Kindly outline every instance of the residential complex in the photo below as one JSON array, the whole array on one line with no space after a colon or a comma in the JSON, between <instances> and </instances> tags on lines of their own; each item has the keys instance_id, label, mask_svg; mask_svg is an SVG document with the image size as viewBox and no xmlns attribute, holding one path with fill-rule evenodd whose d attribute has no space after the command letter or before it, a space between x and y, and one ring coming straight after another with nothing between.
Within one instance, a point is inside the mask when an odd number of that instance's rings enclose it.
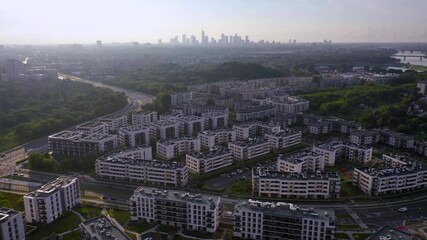
<instances>
[{"instance_id":1,"label":"residential complex","mask_svg":"<svg viewBox=\"0 0 427 240\"><path fill-rule=\"evenodd\" d=\"M277 171L281 172L300 173L306 172L311 173L315 173L319 171L324 171L324 158L323 154L320 154L313 151L307 150L302 150L304 151L299 151L295 153L287 155L279 155L277 162Z\"/></svg>"},{"instance_id":2,"label":"residential complex","mask_svg":"<svg viewBox=\"0 0 427 240\"><path fill-rule=\"evenodd\" d=\"M218 129L218 130L199 132L198 137L200 140L200 144L202 148L208 148L208 149L212 148L217 145L226 144L230 142L236 141L236 132L235 130L223 129Z\"/></svg>"},{"instance_id":3,"label":"residential complex","mask_svg":"<svg viewBox=\"0 0 427 240\"><path fill-rule=\"evenodd\" d=\"M179 137L179 125L177 122L166 120L158 120L160 121L153 122L149 124L150 130L150 139L157 140L164 140L168 139L177 138Z\"/></svg>"},{"instance_id":4,"label":"residential complex","mask_svg":"<svg viewBox=\"0 0 427 240\"><path fill-rule=\"evenodd\" d=\"M250 122L248 123L234 124L232 129L236 131L236 139L239 140L248 140L249 138L264 137L265 134L273 134L278 133L281 131L281 127L278 125L265 123L257 122Z\"/></svg>"},{"instance_id":5,"label":"residential complex","mask_svg":"<svg viewBox=\"0 0 427 240\"><path fill-rule=\"evenodd\" d=\"M183 116L177 119L179 123L180 131L180 135L183 136L197 136L198 133L204 131L205 127L205 119L197 116L192 115L190 116Z\"/></svg>"},{"instance_id":6,"label":"residential complex","mask_svg":"<svg viewBox=\"0 0 427 240\"><path fill-rule=\"evenodd\" d=\"M231 151L222 147L217 148L208 152L198 153L197 152L188 154L186 156L186 164L190 172L201 174L217 170L223 168L232 164L233 162L233 155Z\"/></svg>"},{"instance_id":7,"label":"residential complex","mask_svg":"<svg viewBox=\"0 0 427 240\"><path fill-rule=\"evenodd\" d=\"M132 147L136 146L145 145L150 143L150 130L151 129L146 126L140 125L129 125L131 126L123 127L119 128L117 133L119 145L123 145L128 147Z\"/></svg>"},{"instance_id":8,"label":"residential complex","mask_svg":"<svg viewBox=\"0 0 427 240\"><path fill-rule=\"evenodd\" d=\"M293 130L295 129L293 129L287 128L283 129L279 132L275 133L266 133L264 136L270 144L270 148L273 149L282 149L290 147L296 145L300 144L302 140L302 135L301 131Z\"/></svg>"},{"instance_id":9,"label":"residential complex","mask_svg":"<svg viewBox=\"0 0 427 240\"><path fill-rule=\"evenodd\" d=\"M133 112L132 115L132 125L141 125L148 126L150 123L158 121L157 112L153 111L140 111L138 112Z\"/></svg>"},{"instance_id":10,"label":"residential complex","mask_svg":"<svg viewBox=\"0 0 427 240\"><path fill-rule=\"evenodd\" d=\"M147 160L128 158L113 154L101 157L96 160L95 169L97 176L104 179L119 181L125 181L136 182L154 185L162 186L181 187L186 185L188 181L188 173L187 166L183 163L171 162L167 161Z\"/></svg>"},{"instance_id":11,"label":"residential complex","mask_svg":"<svg viewBox=\"0 0 427 240\"><path fill-rule=\"evenodd\" d=\"M105 216L100 216L81 222L79 228L82 239L99 240L130 240L132 239L128 236L117 226L111 220Z\"/></svg>"},{"instance_id":12,"label":"residential complex","mask_svg":"<svg viewBox=\"0 0 427 240\"><path fill-rule=\"evenodd\" d=\"M313 146L313 151L324 155L324 161L326 166L334 166L337 161L347 161L361 163L366 163L372 160L372 151L373 151L372 147L369 147L361 145L356 145L351 143L347 143L336 141L329 141L331 142L324 143L319 145Z\"/></svg>"},{"instance_id":13,"label":"residential complex","mask_svg":"<svg viewBox=\"0 0 427 240\"><path fill-rule=\"evenodd\" d=\"M252 194L256 196L263 197L290 198L321 198L325 199L330 198L335 198L339 197L340 189L340 177L335 173L289 173L273 171L263 168L252 169Z\"/></svg>"},{"instance_id":14,"label":"residential complex","mask_svg":"<svg viewBox=\"0 0 427 240\"><path fill-rule=\"evenodd\" d=\"M335 214L331 211L324 211L309 209L303 209L289 203L280 202L274 203L257 201L249 199L240 201L235 205L234 212L234 219L233 236L243 239L274 239L278 240L297 239L312 240L317 239L321 240L335 239Z\"/></svg>"},{"instance_id":15,"label":"residential complex","mask_svg":"<svg viewBox=\"0 0 427 240\"><path fill-rule=\"evenodd\" d=\"M24 196L25 218L27 223L44 223L48 224L61 216L65 210L70 210L79 203L80 193L79 183L77 178L67 177L60 177L55 180L42 186L41 188Z\"/></svg>"},{"instance_id":16,"label":"residential complex","mask_svg":"<svg viewBox=\"0 0 427 240\"><path fill-rule=\"evenodd\" d=\"M200 150L200 140L197 138L189 137L186 137L182 138L178 138L170 140L158 141L156 145L157 155L157 157L167 160L169 160L184 154L194 152L199 152Z\"/></svg>"},{"instance_id":17,"label":"residential complex","mask_svg":"<svg viewBox=\"0 0 427 240\"><path fill-rule=\"evenodd\" d=\"M236 120L239 121L247 121L259 119L266 117L268 117L273 116L275 112L274 107L275 106L265 105L267 106L258 105L260 106L255 106L251 107L243 108L237 111L236 112Z\"/></svg>"},{"instance_id":18,"label":"residential complex","mask_svg":"<svg viewBox=\"0 0 427 240\"><path fill-rule=\"evenodd\" d=\"M185 192L164 190L160 190L152 188L139 187L134 192L130 199L131 215L131 219L134 220L149 223L158 223L171 226L179 227L190 230L204 231L212 233L216 231L219 225L222 214L222 205L220 197L208 196L200 194L191 195Z\"/></svg>"},{"instance_id":19,"label":"residential complex","mask_svg":"<svg viewBox=\"0 0 427 240\"><path fill-rule=\"evenodd\" d=\"M272 104L275 108L276 113L282 113L293 114L307 111L309 108L309 101L297 96L288 96L284 98L273 98L273 101L271 101Z\"/></svg>"},{"instance_id":20,"label":"residential complex","mask_svg":"<svg viewBox=\"0 0 427 240\"><path fill-rule=\"evenodd\" d=\"M247 160L255 158L266 154L270 152L270 143L263 139L260 138L256 139L245 141L228 142L228 147L232 152L235 159L240 160Z\"/></svg>"},{"instance_id":21,"label":"residential complex","mask_svg":"<svg viewBox=\"0 0 427 240\"><path fill-rule=\"evenodd\" d=\"M100 123L105 123L109 131L115 131L119 129L121 127L126 127L127 125L127 115L120 115L108 114L110 115L106 115L98 119Z\"/></svg>"},{"instance_id":22,"label":"residential complex","mask_svg":"<svg viewBox=\"0 0 427 240\"><path fill-rule=\"evenodd\" d=\"M22 213L8 208L0 208L0 239L5 240L24 240L26 239L25 235L25 231L23 215Z\"/></svg>"},{"instance_id":23,"label":"residential complex","mask_svg":"<svg viewBox=\"0 0 427 240\"><path fill-rule=\"evenodd\" d=\"M206 112L201 114L205 121L204 128L204 129L209 130L213 130L227 128L228 126L228 113L218 112Z\"/></svg>"}]
</instances>

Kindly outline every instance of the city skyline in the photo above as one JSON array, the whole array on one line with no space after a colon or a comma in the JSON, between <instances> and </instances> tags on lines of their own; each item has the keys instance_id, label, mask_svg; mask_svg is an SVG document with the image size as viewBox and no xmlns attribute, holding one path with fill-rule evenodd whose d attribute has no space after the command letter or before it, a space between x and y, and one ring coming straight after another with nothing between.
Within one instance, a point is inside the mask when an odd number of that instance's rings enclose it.
<instances>
[{"instance_id":1,"label":"city skyline","mask_svg":"<svg viewBox=\"0 0 427 240\"><path fill-rule=\"evenodd\" d=\"M175 0L145 1L126 0L120 5L97 1L85 2L78 0L72 3L65 2L60 4L51 0L37 2L25 1L4 3L0 13L0 44L43 44L92 43L99 39L106 43L136 41L142 43L157 43L158 39L168 42L171 37L176 36L181 40L182 33L192 33L200 39L199 33L202 29L210 36L219 38L223 32L232 35L237 32L243 36L248 35L255 43L263 39L267 41L286 42L290 39L295 39L299 42L318 42L329 38L334 42L427 42L427 28L419 23L427 22L427 16L422 12L427 6L426 1L418 0L405 1L399 0L358 1L352 0L320 0L258 1L254 0L246 1L239 0L227 1L202 1L195 3L188 0L179 1Z\"/></svg>"}]
</instances>

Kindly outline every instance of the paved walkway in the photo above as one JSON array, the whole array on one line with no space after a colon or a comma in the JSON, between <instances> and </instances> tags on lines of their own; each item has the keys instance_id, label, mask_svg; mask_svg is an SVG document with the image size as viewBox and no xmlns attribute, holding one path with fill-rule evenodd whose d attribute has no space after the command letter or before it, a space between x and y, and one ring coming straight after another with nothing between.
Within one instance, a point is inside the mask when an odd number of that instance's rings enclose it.
<instances>
[{"instance_id":1,"label":"paved walkway","mask_svg":"<svg viewBox=\"0 0 427 240\"><path fill-rule=\"evenodd\" d=\"M344 208L351 216L354 220L356 224L357 224L363 229L369 229L369 228L360 218L350 207L346 206L344 206Z\"/></svg>"},{"instance_id":2,"label":"paved walkway","mask_svg":"<svg viewBox=\"0 0 427 240\"><path fill-rule=\"evenodd\" d=\"M85 221L86 219L78 212L72 209L70 211L75 214L78 215L81 221Z\"/></svg>"}]
</instances>

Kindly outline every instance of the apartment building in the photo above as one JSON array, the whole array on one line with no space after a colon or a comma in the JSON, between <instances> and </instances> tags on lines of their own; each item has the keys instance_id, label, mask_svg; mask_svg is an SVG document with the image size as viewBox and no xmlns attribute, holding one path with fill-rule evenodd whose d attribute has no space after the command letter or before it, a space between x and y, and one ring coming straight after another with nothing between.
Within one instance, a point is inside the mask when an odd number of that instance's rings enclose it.
<instances>
[{"instance_id":1,"label":"apartment building","mask_svg":"<svg viewBox=\"0 0 427 240\"><path fill-rule=\"evenodd\" d=\"M60 217L65 210L69 210L78 204L80 198L79 185L77 178L67 177L60 177L55 180L42 186L39 189L24 196L25 218L27 223L44 223L48 224Z\"/></svg>"},{"instance_id":2,"label":"apartment building","mask_svg":"<svg viewBox=\"0 0 427 240\"><path fill-rule=\"evenodd\" d=\"M238 160L247 160L255 158L269 153L270 151L270 143L264 139L259 138L251 140L245 141L228 142L228 148L232 151L234 158Z\"/></svg>"},{"instance_id":3,"label":"apartment building","mask_svg":"<svg viewBox=\"0 0 427 240\"><path fill-rule=\"evenodd\" d=\"M104 123L105 123L108 130L111 131L115 131L119 129L121 127L126 127L127 125L127 115L121 115L109 114L99 118L99 122Z\"/></svg>"},{"instance_id":4,"label":"apartment building","mask_svg":"<svg viewBox=\"0 0 427 240\"><path fill-rule=\"evenodd\" d=\"M171 121L175 122L176 121L183 116L183 114L179 112L171 111L173 112L166 112L162 114L159 116L159 120L167 121Z\"/></svg>"},{"instance_id":5,"label":"apartment building","mask_svg":"<svg viewBox=\"0 0 427 240\"><path fill-rule=\"evenodd\" d=\"M324 161L326 166L334 166L337 161L346 161L362 163L366 163L372 160L372 154L374 148L362 145L357 145L350 143L346 143L338 141L331 141L319 145L313 146L313 151L318 153L324 155Z\"/></svg>"},{"instance_id":6,"label":"apartment building","mask_svg":"<svg viewBox=\"0 0 427 240\"><path fill-rule=\"evenodd\" d=\"M15 211L13 209L5 208L0 208L0 239L5 240L25 240L25 232L23 216L21 212Z\"/></svg>"},{"instance_id":7,"label":"apartment building","mask_svg":"<svg viewBox=\"0 0 427 240\"><path fill-rule=\"evenodd\" d=\"M274 97L272 102L271 100L271 104L275 107L275 112L278 113L283 113L294 114L307 111L309 108L309 101L302 98L298 96L287 96L286 98L282 99L274 99Z\"/></svg>"},{"instance_id":8,"label":"apartment building","mask_svg":"<svg viewBox=\"0 0 427 240\"><path fill-rule=\"evenodd\" d=\"M140 125L132 125L128 126L119 128L117 133L118 141L119 145L123 145L129 147L133 147L143 145L150 144L150 130L151 129L146 126Z\"/></svg>"},{"instance_id":9,"label":"apartment building","mask_svg":"<svg viewBox=\"0 0 427 240\"><path fill-rule=\"evenodd\" d=\"M380 133L380 141L395 148L410 149L414 148L414 136L388 130L381 130Z\"/></svg>"},{"instance_id":10,"label":"apartment building","mask_svg":"<svg viewBox=\"0 0 427 240\"><path fill-rule=\"evenodd\" d=\"M59 156L78 157L82 157L91 154L100 155L106 152L115 150L118 146L117 135L104 134L106 135L93 134L89 135L85 133L76 131L63 131L48 137L49 150L50 149L54 155Z\"/></svg>"},{"instance_id":11,"label":"apartment building","mask_svg":"<svg viewBox=\"0 0 427 240\"><path fill-rule=\"evenodd\" d=\"M196 153L191 153L186 155L186 164L190 172L195 173L201 174L217 170L228 166L233 163L233 155L231 151L222 147L217 148L208 152L200 153L194 152Z\"/></svg>"},{"instance_id":12,"label":"apartment building","mask_svg":"<svg viewBox=\"0 0 427 240\"><path fill-rule=\"evenodd\" d=\"M106 123L98 122L87 122L77 126L75 129L75 131L80 132L82 132L88 135L95 135L93 134L100 135L104 135L108 134L108 131L109 129Z\"/></svg>"},{"instance_id":13,"label":"apartment building","mask_svg":"<svg viewBox=\"0 0 427 240\"><path fill-rule=\"evenodd\" d=\"M169 139L178 138L179 136L179 125L177 122L173 121L163 120L158 120L160 121L153 122L149 124L150 130L150 138L154 140L165 140Z\"/></svg>"},{"instance_id":14,"label":"apartment building","mask_svg":"<svg viewBox=\"0 0 427 240\"><path fill-rule=\"evenodd\" d=\"M289 173L274 171L270 171L265 168L252 169L252 191L253 195L261 197L290 198L323 198L321 199L335 198L339 197L340 189L340 177L335 173Z\"/></svg>"},{"instance_id":15,"label":"apartment building","mask_svg":"<svg viewBox=\"0 0 427 240\"><path fill-rule=\"evenodd\" d=\"M180 93L174 93L170 94L171 100L171 106L176 106L186 102L189 102L192 98L192 93L190 92L182 92Z\"/></svg>"},{"instance_id":16,"label":"apartment building","mask_svg":"<svg viewBox=\"0 0 427 240\"><path fill-rule=\"evenodd\" d=\"M180 135L183 136L196 136L199 132L203 132L205 129L205 119L197 116L192 115L190 116L183 116L177 119L179 126Z\"/></svg>"},{"instance_id":17,"label":"apartment building","mask_svg":"<svg viewBox=\"0 0 427 240\"><path fill-rule=\"evenodd\" d=\"M139 221L149 223L157 223L170 226L178 227L190 230L200 231L213 233L218 229L222 214L222 207L221 198L217 197L199 194L192 195L188 193L179 191L158 190L153 188L139 187L134 192L130 199L131 216L131 220Z\"/></svg>"},{"instance_id":18,"label":"apartment building","mask_svg":"<svg viewBox=\"0 0 427 240\"><path fill-rule=\"evenodd\" d=\"M370 145L375 144L380 141L380 136L378 131L374 130L364 131L366 130L355 130L350 132L350 142L357 145Z\"/></svg>"},{"instance_id":19,"label":"apartment building","mask_svg":"<svg viewBox=\"0 0 427 240\"><path fill-rule=\"evenodd\" d=\"M298 122L298 118L296 114L276 114L276 116L271 118L270 117L270 122L275 123L273 124L279 126L282 128L286 128L297 123Z\"/></svg>"},{"instance_id":20,"label":"apartment building","mask_svg":"<svg viewBox=\"0 0 427 240\"><path fill-rule=\"evenodd\" d=\"M142 146L125 148L108 153L107 156L116 156L126 158L136 159L149 160L153 160L152 153L152 149L150 145L140 145Z\"/></svg>"},{"instance_id":21,"label":"apartment building","mask_svg":"<svg viewBox=\"0 0 427 240\"><path fill-rule=\"evenodd\" d=\"M286 128L284 130L283 128L280 132L274 133L268 133L264 135L265 139L270 143L270 148L273 149L282 149L290 147L296 145L300 144L302 140L302 135L301 131L293 130L295 129Z\"/></svg>"},{"instance_id":22,"label":"apartment building","mask_svg":"<svg viewBox=\"0 0 427 240\"><path fill-rule=\"evenodd\" d=\"M207 113L202 113L202 117L203 117L205 122L204 126L206 130L213 130L227 128L228 126L228 113L218 112L205 112Z\"/></svg>"},{"instance_id":23,"label":"apartment building","mask_svg":"<svg viewBox=\"0 0 427 240\"><path fill-rule=\"evenodd\" d=\"M167 161L147 160L128 158L117 155L108 155L97 159L95 165L96 174L101 178L119 181L128 181L161 186L182 187L186 185L188 181L188 172L186 164Z\"/></svg>"},{"instance_id":24,"label":"apartment building","mask_svg":"<svg viewBox=\"0 0 427 240\"><path fill-rule=\"evenodd\" d=\"M158 120L157 112L155 111L139 111L137 112L133 112L132 115L132 125L141 125L148 126L150 123L155 122Z\"/></svg>"},{"instance_id":25,"label":"apartment building","mask_svg":"<svg viewBox=\"0 0 427 240\"><path fill-rule=\"evenodd\" d=\"M158 141L156 146L157 153L157 157L167 160L169 160L184 154L194 152L199 152L200 150L200 141L198 138L190 137L186 137L182 138L178 138L170 140Z\"/></svg>"},{"instance_id":26,"label":"apartment building","mask_svg":"<svg viewBox=\"0 0 427 240\"><path fill-rule=\"evenodd\" d=\"M251 122L252 123L234 124L232 129L236 131L236 139L239 140L248 140L249 138L264 137L265 134L270 133L277 133L281 131L281 127L278 125L271 123Z\"/></svg>"},{"instance_id":27,"label":"apartment building","mask_svg":"<svg viewBox=\"0 0 427 240\"><path fill-rule=\"evenodd\" d=\"M386 164L377 169L367 168L355 168L353 172L353 184L361 189L364 193L375 196L388 195L411 191L418 189L425 188L427 185L427 169L420 164L413 162L408 162L407 164L401 167L395 167Z\"/></svg>"},{"instance_id":28,"label":"apartment building","mask_svg":"<svg viewBox=\"0 0 427 240\"><path fill-rule=\"evenodd\" d=\"M329 121L324 121L322 122L316 122L308 123L307 127L308 133L317 135L328 134L332 132L333 130L333 123Z\"/></svg>"},{"instance_id":29,"label":"apartment building","mask_svg":"<svg viewBox=\"0 0 427 240\"><path fill-rule=\"evenodd\" d=\"M79 224L79 228L81 237L81 239L100 240L132 240L126 233L122 231L123 227L115 225L110 219L103 215L84 221Z\"/></svg>"},{"instance_id":30,"label":"apartment building","mask_svg":"<svg viewBox=\"0 0 427 240\"><path fill-rule=\"evenodd\" d=\"M200 144L202 148L212 148L217 145L226 144L226 143L236 141L236 132L235 130L225 129L218 129L216 130L199 132L198 137L200 141Z\"/></svg>"},{"instance_id":31,"label":"apartment building","mask_svg":"<svg viewBox=\"0 0 427 240\"><path fill-rule=\"evenodd\" d=\"M308 172L313 173L324 170L324 158L323 154L320 154L310 150L303 150L292 154L286 155L279 154L277 161L277 171L282 172L299 173Z\"/></svg>"},{"instance_id":32,"label":"apartment building","mask_svg":"<svg viewBox=\"0 0 427 240\"><path fill-rule=\"evenodd\" d=\"M265 239L286 240L291 239L314 240L324 240L335 239L335 216L333 211L329 211L300 208L294 204L281 202L263 202L250 199L240 201L235 205L233 217L234 224L233 231L233 236L242 239Z\"/></svg>"},{"instance_id":33,"label":"apartment building","mask_svg":"<svg viewBox=\"0 0 427 240\"><path fill-rule=\"evenodd\" d=\"M259 119L272 116L275 114L275 107L270 105L266 105L266 106L259 105L259 106L248 107L240 109L241 110L236 111L236 120L241 122L243 121L247 121Z\"/></svg>"}]
</instances>

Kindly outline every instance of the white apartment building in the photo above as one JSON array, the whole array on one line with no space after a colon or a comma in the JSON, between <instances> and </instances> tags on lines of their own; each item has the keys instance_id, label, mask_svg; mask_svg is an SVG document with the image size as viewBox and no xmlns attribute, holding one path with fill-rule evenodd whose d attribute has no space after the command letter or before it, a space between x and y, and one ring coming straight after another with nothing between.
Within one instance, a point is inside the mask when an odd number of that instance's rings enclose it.
<instances>
[{"instance_id":1,"label":"white apartment building","mask_svg":"<svg viewBox=\"0 0 427 240\"><path fill-rule=\"evenodd\" d=\"M330 121L326 121L324 122L317 122L309 123L307 126L308 133L318 135L331 133L333 130L333 123L329 122Z\"/></svg>"},{"instance_id":2,"label":"white apartment building","mask_svg":"<svg viewBox=\"0 0 427 240\"><path fill-rule=\"evenodd\" d=\"M309 101L302 98L298 96L289 96L287 97L281 101L271 101L271 103L275 108L276 113L284 113L293 114L307 111L309 108Z\"/></svg>"},{"instance_id":3,"label":"white apartment building","mask_svg":"<svg viewBox=\"0 0 427 240\"><path fill-rule=\"evenodd\" d=\"M0 239L5 240L25 240L25 232L23 216L21 212L15 211L12 209L4 208L0 208Z\"/></svg>"},{"instance_id":4,"label":"white apartment building","mask_svg":"<svg viewBox=\"0 0 427 240\"><path fill-rule=\"evenodd\" d=\"M280 132L274 133L266 133L264 136L270 144L271 149L282 149L290 147L296 145L300 144L302 140L302 135L301 131L293 130L295 129L286 128L284 130L283 128Z\"/></svg>"},{"instance_id":5,"label":"white apartment building","mask_svg":"<svg viewBox=\"0 0 427 240\"><path fill-rule=\"evenodd\" d=\"M324 170L324 158L323 154L319 154L313 151L308 150L304 150L289 155L285 155L279 154L277 161L277 171L282 172L299 173L306 172L313 173Z\"/></svg>"},{"instance_id":6,"label":"white apartment building","mask_svg":"<svg viewBox=\"0 0 427 240\"><path fill-rule=\"evenodd\" d=\"M353 172L353 184L361 189L364 193L376 196L401 193L427 187L427 169L420 164L413 162L401 167L394 167L386 165L383 166L378 169L366 168L355 168Z\"/></svg>"},{"instance_id":7,"label":"white apartment building","mask_svg":"<svg viewBox=\"0 0 427 240\"><path fill-rule=\"evenodd\" d=\"M170 121L174 122L178 120L179 118L183 117L183 114L179 112L173 111L171 112L166 112L162 114L159 116L159 120Z\"/></svg>"},{"instance_id":8,"label":"white apartment building","mask_svg":"<svg viewBox=\"0 0 427 240\"><path fill-rule=\"evenodd\" d=\"M379 140L379 132L375 131L370 131L356 130L350 132L350 142L357 145L371 145L377 143Z\"/></svg>"},{"instance_id":9,"label":"white apartment building","mask_svg":"<svg viewBox=\"0 0 427 240\"><path fill-rule=\"evenodd\" d=\"M204 126L206 130L213 130L227 128L228 126L228 111L227 113L221 112L205 112L207 113L202 113L202 117L204 118L205 122Z\"/></svg>"},{"instance_id":10,"label":"white apartment building","mask_svg":"<svg viewBox=\"0 0 427 240\"><path fill-rule=\"evenodd\" d=\"M321 198L325 199L330 198L335 198L339 197L340 189L340 177L335 173L287 173L275 171L268 171L268 169L262 168L252 169L252 191L253 195L261 197L290 198Z\"/></svg>"},{"instance_id":11,"label":"white apartment building","mask_svg":"<svg viewBox=\"0 0 427 240\"><path fill-rule=\"evenodd\" d=\"M185 102L189 102L192 98L192 93L190 92L184 92L180 93L174 93L170 94L171 100L171 106L176 106L181 104Z\"/></svg>"},{"instance_id":12,"label":"white apartment building","mask_svg":"<svg viewBox=\"0 0 427 240\"><path fill-rule=\"evenodd\" d=\"M119 128L117 133L119 146L120 145L131 147L143 145L150 144L150 128L147 127L142 125L129 125L131 126L123 127Z\"/></svg>"},{"instance_id":13,"label":"white apartment building","mask_svg":"<svg viewBox=\"0 0 427 240\"><path fill-rule=\"evenodd\" d=\"M155 111L139 111L137 112L133 112L132 115L132 125L141 125L148 126L150 123L155 122L158 120L157 112Z\"/></svg>"},{"instance_id":14,"label":"white apartment building","mask_svg":"<svg viewBox=\"0 0 427 240\"><path fill-rule=\"evenodd\" d=\"M234 124L232 128L236 131L236 139L239 140L247 140L250 138L260 137L264 137L265 134L270 133L274 133L272 134L278 133L281 131L281 127L279 125L262 123L260 122L250 122L252 123Z\"/></svg>"},{"instance_id":15,"label":"white apartment building","mask_svg":"<svg viewBox=\"0 0 427 240\"><path fill-rule=\"evenodd\" d=\"M200 153L191 153L186 155L186 164L190 172L195 173L201 174L217 170L228 166L233 163L233 155L231 151L222 147L212 150L208 152Z\"/></svg>"},{"instance_id":16,"label":"white apartment building","mask_svg":"<svg viewBox=\"0 0 427 240\"><path fill-rule=\"evenodd\" d=\"M41 188L24 196L25 218L27 223L44 223L48 224L50 223L62 215L63 211L71 209L78 204L80 196L79 189L79 184L77 178L67 177L60 177L55 180L42 186Z\"/></svg>"},{"instance_id":17,"label":"white apartment building","mask_svg":"<svg viewBox=\"0 0 427 240\"><path fill-rule=\"evenodd\" d=\"M260 138L256 139L245 141L228 142L228 147L232 152L235 159L240 160L247 160L255 158L269 153L270 151L270 143L264 139Z\"/></svg>"},{"instance_id":18,"label":"white apartment building","mask_svg":"<svg viewBox=\"0 0 427 240\"><path fill-rule=\"evenodd\" d=\"M414 148L414 136L388 130L381 130L380 133L380 141L395 148L411 149Z\"/></svg>"},{"instance_id":19,"label":"white apartment building","mask_svg":"<svg viewBox=\"0 0 427 240\"><path fill-rule=\"evenodd\" d=\"M259 119L272 116L275 114L275 107L270 105L266 105L266 106L259 105L259 106L248 107L240 109L236 112L236 120L241 122L243 121L247 121Z\"/></svg>"},{"instance_id":20,"label":"white apartment building","mask_svg":"<svg viewBox=\"0 0 427 240\"><path fill-rule=\"evenodd\" d=\"M106 124L109 131L114 131L118 130L118 128L127 126L127 115L120 115L108 114L110 115L106 115L100 118L99 117L99 122L104 123Z\"/></svg>"},{"instance_id":21,"label":"white apartment building","mask_svg":"<svg viewBox=\"0 0 427 240\"><path fill-rule=\"evenodd\" d=\"M150 130L150 137L151 139L160 140L165 140L169 139L178 138L179 136L179 125L177 122L173 121L163 120L158 120L160 121L153 122L149 124Z\"/></svg>"},{"instance_id":22,"label":"white apartment building","mask_svg":"<svg viewBox=\"0 0 427 240\"><path fill-rule=\"evenodd\" d=\"M149 223L157 223L165 225L178 227L190 230L200 231L214 233L217 229L221 219L223 206L220 197L209 196L200 194L191 195L191 194L179 191L160 190L143 187L139 187L134 192L130 199L131 216L131 220L139 221Z\"/></svg>"},{"instance_id":23,"label":"white apartment building","mask_svg":"<svg viewBox=\"0 0 427 240\"><path fill-rule=\"evenodd\" d=\"M417 85L418 90L419 88L419 93L420 93L425 96L426 94L427 96L427 82L425 81L421 81L423 82L418 82Z\"/></svg>"},{"instance_id":24,"label":"white apartment building","mask_svg":"<svg viewBox=\"0 0 427 240\"><path fill-rule=\"evenodd\" d=\"M107 156L115 156L125 158L137 159L146 160L153 160L152 153L152 149L150 145L140 145L142 146L135 147L131 147L117 150L113 152L108 153Z\"/></svg>"},{"instance_id":25,"label":"white apartment building","mask_svg":"<svg viewBox=\"0 0 427 240\"><path fill-rule=\"evenodd\" d=\"M96 173L100 178L121 181L128 181L161 186L182 187L186 185L188 181L188 172L186 164L168 161L146 160L127 158L114 155L108 155L97 159L95 166Z\"/></svg>"},{"instance_id":26,"label":"white apartment building","mask_svg":"<svg viewBox=\"0 0 427 240\"><path fill-rule=\"evenodd\" d=\"M335 216L333 211L329 211L310 209L306 209L300 208L293 204L281 202L274 203L257 201L249 199L240 201L235 205L233 217L234 224L233 231L233 236L242 239L272 239L279 240L298 239L307 240L334 239L335 235Z\"/></svg>"},{"instance_id":27,"label":"white apartment building","mask_svg":"<svg viewBox=\"0 0 427 240\"><path fill-rule=\"evenodd\" d=\"M196 136L199 132L203 132L206 128L204 126L205 122L204 118L192 115L193 116L183 116L177 119L180 129L180 135L183 136Z\"/></svg>"},{"instance_id":28,"label":"white apartment building","mask_svg":"<svg viewBox=\"0 0 427 240\"><path fill-rule=\"evenodd\" d=\"M184 154L194 152L200 152L200 141L198 138L190 137L185 137L183 138L179 138L170 140L158 141L156 146L157 156L158 157L167 160L169 160Z\"/></svg>"},{"instance_id":29,"label":"white apartment building","mask_svg":"<svg viewBox=\"0 0 427 240\"><path fill-rule=\"evenodd\" d=\"M226 143L236 141L236 132L235 130L223 129L217 129L219 130L207 131L199 132L198 137L200 140L200 144L202 148L212 148L217 145L226 144Z\"/></svg>"},{"instance_id":30,"label":"white apartment building","mask_svg":"<svg viewBox=\"0 0 427 240\"><path fill-rule=\"evenodd\" d=\"M350 143L345 143L337 141L329 141L331 142L324 143L313 147L313 151L324 155L324 161L326 166L334 166L337 161L345 160L346 161L362 163L366 163L372 160L372 156L373 148L362 145L357 145Z\"/></svg>"},{"instance_id":31,"label":"white apartment building","mask_svg":"<svg viewBox=\"0 0 427 240\"><path fill-rule=\"evenodd\" d=\"M84 133L88 135L92 135L94 134L99 135L103 135L108 134L108 132L109 128L108 128L106 123L98 122L88 122L81 124L76 127L75 131Z\"/></svg>"}]
</instances>

